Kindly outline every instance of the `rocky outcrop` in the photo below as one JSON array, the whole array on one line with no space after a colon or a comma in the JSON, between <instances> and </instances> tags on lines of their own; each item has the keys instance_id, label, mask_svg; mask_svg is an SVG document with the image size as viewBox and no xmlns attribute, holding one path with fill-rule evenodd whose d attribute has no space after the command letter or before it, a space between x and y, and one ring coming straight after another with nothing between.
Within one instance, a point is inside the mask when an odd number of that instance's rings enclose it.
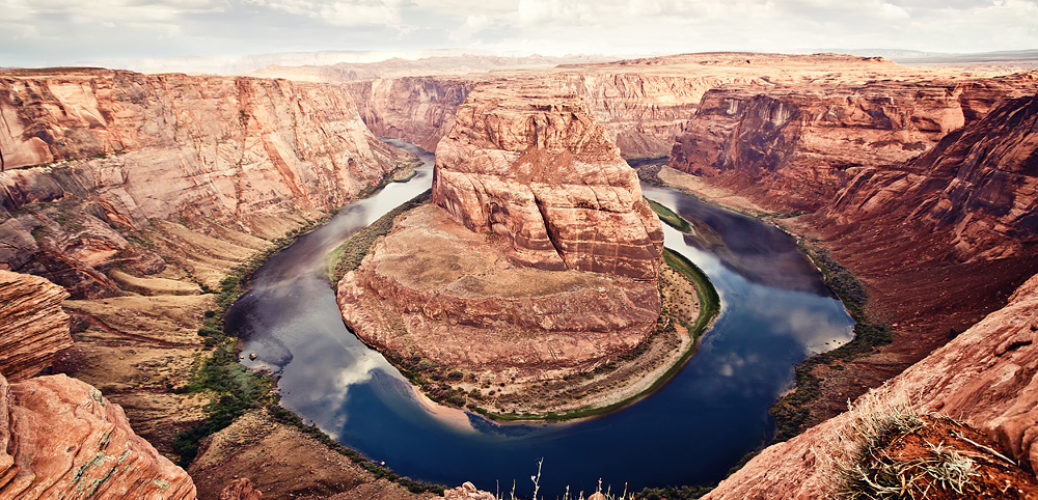
<instances>
[{"instance_id":1,"label":"rocky outcrop","mask_svg":"<svg viewBox=\"0 0 1038 500\"><path fill-rule=\"evenodd\" d=\"M452 128L457 109L464 101L475 81L466 78L446 77L407 77L396 79L377 79L359 82L352 82L346 85L356 101L362 118L371 131L377 135L404 139L430 151L435 151L438 141Z\"/></svg>"},{"instance_id":2,"label":"rocky outcrop","mask_svg":"<svg viewBox=\"0 0 1038 500\"><path fill-rule=\"evenodd\" d=\"M778 210L815 210L825 205L863 169L888 167L901 164L933 148L943 137L986 114L996 103L1027 92L1027 81L1007 80L1003 82L919 82L881 81L858 85L787 85L770 88L733 86L707 91L696 113L672 148L669 165L679 170L713 179L714 183L732 188Z\"/></svg>"},{"instance_id":3,"label":"rocky outcrop","mask_svg":"<svg viewBox=\"0 0 1038 500\"><path fill-rule=\"evenodd\" d=\"M984 118L946 136L936 147L898 169L882 169L860 172L825 211L824 217L839 224L852 224L858 221L891 218L919 227L950 234L952 253L960 261L1007 259L1024 255L1038 243L1038 95L1012 100L986 114Z\"/></svg>"},{"instance_id":4,"label":"rocky outcrop","mask_svg":"<svg viewBox=\"0 0 1038 500\"><path fill-rule=\"evenodd\" d=\"M618 145L624 158L655 158L668 155L676 138L683 134L707 91L718 88L755 88L762 92L781 84L861 84L870 80L911 77L917 80L933 78L933 74L900 66L879 58L864 58L833 54L794 55L740 53L702 53L591 64L570 64L537 71L511 72L413 78L379 79L349 84L368 126L378 134L407 139L430 150L450 129L450 121L470 88L485 82L527 81L527 85L558 89L580 95L587 104L587 108L603 126L609 139ZM309 72L303 77L332 81L343 80L334 67L323 67L327 72ZM447 74L431 71L425 74Z\"/></svg>"},{"instance_id":5,"label":"rocky outcrop","mask_svg":"<svg viewBox=\"0 0 1038 500\"><path fill-rule=\"evenodd\" d=\"M844 401L884 382L1000 306L1024 278L1038 271L1033 223L1035 173L1027 165L1035 146L1030 99L1013 100L1034 90L1035 74L994 79L961 81L880 81L859 85L779 87L770 90L727 88L708 92L688 131L675 146L671 165L697 175L698 181L748 199L771 210L793 215L806 210L814 213L779 221L788 230L817 240L816 246L844 266L866 287L872 323L889 325L895 332L893 344L882 346L877 352L846 361L843 370L827 370L824 363L811 367L821 395L808 402L806 425L813 425L842 410Z\"/></svg>"},{"instance_id":6,"label":"rocky outcrop","mask_svg":"<svg viewBox=\"0 0 1038 500\"><path fill-rule=\"evenodd\" d=\"M69 317L61 310L61 302L69 296L66 291L42 278L0 270L0 324L0 371L8 380L15 382L31 377L50 367L58 354L74 346L69 331Z\"/></svg>"},{"instance_id":7,"label":"rocky outcrop","mask_svg":"<svg viewBox=\"0 0 1038 500\"><path fill-rule=\"evenodd\" d=\"M512 264L505 252L482 235L467 230L435 205L424 205L398 217L390 234L376 245L356 271L349 272L338 285L338 304L346 323L361 340L396 358L421 358L498 383L507 381L556 378L590 369L639 345L653 329L660 312L660 298L655 282L574 271L550 271Z\"/></svg>"},{"instance_id":8,"label":"rocky outcrop","mask_svg":"<svg viewBox=\"0 0 1038 500\"><path fill-rule=\"evenodd\" d=\"M84 383L61 375L34 378L10 384L0 375L0 498L133 498L196 499L195 487L186 473L161 455L148 443L134 434L121 408L107 401L99 391Z\"/></svg>"},{"instance_id":9,"label":"rocky outcrop","mask_svg":"<svg viewBox=\"0 0 1038 500\"><path fill-rule=\"evenodd\" d=\"M220 493L219 500L261 500L263 496L262 492L255 489L247 478L239 478L228 484Z\"/></svg>"},{"instance_id":10,"label":"rocky outcrop","mask_svg":"<svg viewBox=\"0 0 1038 500\"><path fill-rule=\"evenodd\" d=\"M638 178L576 95L555 93L541 86L488 85L473 92L459 110L453 130L437 145L432 200L472 231L490 234L505 241L509 257L517 263L549 270L575 269L638 279L656 279L661 260L662 234L660 223L642 197Z\"/></svg>"},{"instance_id":11,"label":"rocky outcrop","mask_svg":"<svg viewBox=\"0 0 1038 500\"><path fill-rule=\"evenodd\" d=\"M480 490L470 482L464 482L461 486L454 488L445 490L443 496L447 500L496 500L495 494Z\"/></svg>"},{"instance_id":12,"label":"rocky outcrop","mask_svg":"<svg viewBox=\"0 0 1038 500\"><path fill-rule=\"evenodd\" d=\"M8 171L0 173L0 266L46 276L78 296L118 295L119 287L101 273L117 263L135 274L150 274L163 268L161 259L125 238L154 220L218 221L268 238L270 217L292 215L300 218L343 205L361 191L380 182L405 156L379 140L366 129L348 92L340 86L247 78L196 77L183 75L149 75L107 70L22 70L0 74L0 144ZM12 167L56 162L50 165L19 169Z\"/></svg>"},{"instance_id":13,"label":"rocky outcrop","mask_svg":"<svg viewBox=\"0 0 1038 500\"><path fill-rule=\"evenodd\" d=\"M934 412L950 416L981 431L1008 451L1019 464L1034 471L1038 462L1038 383L1034 376L1038 366L1038 275L1017 289L1005 307L991 314L947 344L873 392L877 407L897 407L907 400L909 408L923 413ZM827 421L786 442L769 447L724 481L706 499L779 498L821 498L826 493L827 477L832 473L824 465L827 457L840 453L840 437L853 438L854 432L851 426L859 411L853 410Z\"/></svg>"},{"instance_id":14,"label":"rocky outcrop","mask_svg":"<svg viewBox=\"0 0 1038 500\"><path fill-rule=\"evenodd\" d=\"M377 476L343 454L296 427L276 422L261 411L252 411L239 418L233 423L206 440L198 458L193 462L189 470L197 486L200 498L225 498L254 500L261 491L263 498L301 498L387 500L413 500L433 498L432 494L418 494L410 492L407 488L384 477Z\"/></svg>"}]
</instances>

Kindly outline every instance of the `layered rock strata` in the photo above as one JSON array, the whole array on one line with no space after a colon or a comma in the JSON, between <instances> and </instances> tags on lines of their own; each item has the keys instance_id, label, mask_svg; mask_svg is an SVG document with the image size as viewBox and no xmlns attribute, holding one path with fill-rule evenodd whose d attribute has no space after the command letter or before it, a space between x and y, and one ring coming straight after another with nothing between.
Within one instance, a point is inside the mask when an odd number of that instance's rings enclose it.
<instances>
[{"instance_id":1,"label":"layered rock strata","mask_svg":"<svg viewBox=\"0 0 1038 500\"><path fill-rule=\"evenodd\" d=\"M575 95L514 83L482 87L472 92L459 111L453 129L438 145L431 203L398 216L390 234L376 244L356 270L347 274L338 286L338 302L346 322L360 338L399 359L424 359L450 370L457 369L482 380L500 382L552 379L587 370L633 349L650 335L661 312L657 283L662 251L662 227L642 196L636 175Z\"/></svg>"},{"instance_id":2,"label":"layered rock strata","mask_svg":"<svg viewBox=\"0 0 1038 500\"><path fill-rule=\"evenodd\" d=\"M1035 470L1038 459L1038 383L1033 375L1038 368L1038 276L1034 276L1016 290L1005 307L991 314L944 346L870 394L876 401L870 407L896 409L907 403L909 409L922 413L933 412L950 416L981 431L1010 453L1012 459L1026 469ZM827 495L832 471L823 464L831 463L830 457L844 453L842 442L854 438L855 432L851 425L862 412L855 410L831 419L786 442L769 447L724 481L706 497L710 499L777 498L820 498Z\"/></svg>"},{"instance_id":3,"label":"layered rock strata","mask_svg":"<svg viewBox=\"0 0 1038 500\"><path fill-rule=\"evenodd\" d=\"M0 375L0 498L133 498L196 499L195 487L186 473L161 455L147 442L135 435L120 406L107 402L100 392L85 383L60 375L34 378L10 384Z\"/></svg>"},{"instance_id":4,"label":"layered rock strata","mask_svg":"<svg viewBox=\"0 0 1038 500\"><path fill-rule=\"evenodd\" d=\"M55 357L61 352L74 346L69 331L69 317L61 310L61 302L69 296L65 290L42 278L0 270L0 369L0 374L15 382L34 376L51 367Z\"/></svg>"},{"instance_id":5,"label":"layered rock strata","mask_svg":"<svg viewBox=\"0 0 1038 500\"><path fill-rule=\"evenodd\" d=\"M923 82L879 81L858 85L785 85L766 88L736 85L709 90L671 150L669 164L676 169L712 179L714 183L732 188L778 210L815 210L825 205L863 169L897 166L932 149L946 135L987 114L995 105L1027 92L1028 81L1013 78L986 82Z\"/></svg>"},{"instance_id":6,"label":"layered rock strata","mask_svg":"<svg viewBox=\"0 0 1038 500\"><path fill-rule=\"evenodd\" d=\"M345 321L363 341L402 358L418 357L496 381L553 378L594 367L605 359L625 353L643 341L655 324L661 304L655 282L576 271L551 271L515 264L501 248L459 224L437 206L425 205L399 216L391 233L378 243L356 271L348 273L338 286L338 302Z\"/></svg>"},{"instance_id":7,"label":"layered rock strata","mask_svg":"<svg viewBox=\"0 0 1038 500\"><path fill-rule=\"evenodd\" d=\"M1035 74L995 79L958 82L877 82L856 86L777 88L767 92L751 89L719 89L708 93L685 134L675 146L670 165L696 175L696 181L787 215L812 212L803 216L779 221L787 230L816 239L818 246L857 277L870 295L867 311L874 323L890 325L895 332L894 342L875 353L847 361L844 371L828 370L823 364L812 368L823 397L812 398L806 425L813 425L841 411L846 400L882 383L1000 306L1025 277L1038 271L1033 220L1035 171L1030 166L1035 147L1033 97L1016 97L1034 91Z\"/></svg>"},{"instance_id":8,"label":"layered rock strata","mask_svg":"<svg viewBox=\"0 0 1038 500\"><path fill-rule=\"evenodd\" d=\"M346 85L356 102L362 118L371 131L378 135L404 139L430 151L435 151L438 141L453 127L456 110L464 101L474 83L470 79L449 77L406 77L395 79L376 79L359 82L352 82Z\"/></svg>"},{"instance_id":9,"label":"layered rock strata","mask_svg":"<svg viewBox=\"0 0 1038 500\"><path fill-rule=\"evenodd\" d=\"M519 87L489 85L472 94L457 115L455 126L437 147L432 200L473 232L487 233L506 241L507 254L517 263L549 270L573 269L639 279L655 280L661 260L663 229L643 197L636 174L624 161L616 148L576 96L554 93L541 87Z\"/></svg>"},{"instance_id":10,"label":"layered rock strata","mask_svg":"<svg viewBox=\"0 0 1038 500\"><path fill-rule=\"evenodd\" d=\"M378 140L364 125L348 92L340 86L247 78L197 77L182 75L150 75L108 70L21 70L0 74L0 145L7 170L0 174L0 234L7 244L0 248L0 266L46 276L78 296L117 296L120 287L103 274L110 266L121 265L137 276L162 270L162 259L133 243L132 233L149 226L152 220L211 221L226 223L267 238L271 218L291 215L301 219L344 204L361 191L378 183L404 159L403 154ZM47 164L19 170L14 167Z\"/></svg>"}]
</instances>

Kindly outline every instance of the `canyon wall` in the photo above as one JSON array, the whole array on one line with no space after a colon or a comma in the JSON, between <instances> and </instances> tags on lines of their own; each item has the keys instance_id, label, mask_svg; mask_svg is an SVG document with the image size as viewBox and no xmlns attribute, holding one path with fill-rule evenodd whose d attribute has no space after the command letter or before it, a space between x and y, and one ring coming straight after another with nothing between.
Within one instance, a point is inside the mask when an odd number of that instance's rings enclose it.
<instances>
[{"instance_id":1,"label":"canyon wall","mask_svg":"<svg viewBox=\"0 0 1038 500\"><path fill-rule=\"evenodd\" d=\"M872 323L892 327L894 340L873 353L846 359L842 370L830 370L825 363L812 365L809 372L816 379L821 396L811 396L802 430L843 410L843 402L892 377L1002 305L1013 290L1038 269L1033 213L1035 172L1030 158L1035 148L1033 98L1036 74L1026 74L986 80L938 81L878 81L861 85L776 87L764 93L757 89L723 88L710 91L671 154L670 166L694 174L695 183L724 190L728 196L740 196L781 215L776 222L795 234L806 236L804 243L846 267L868 293L867 315Z\"/></svg>"},{"instance_id":2,"label":"canyon wall","mask_svg":"<svg viewBox=\"0 0 1038 500\"><path fill-rule=\"evenodd\" d=\"M1010 298L1006 306L990 314L981 321L873 392L877 407L893 410L908 401L908 408L921 413L934 412L950 416L981 431L1004 448L1025 469L1035 470L1038 458L1038 380L1033 376L1038 367L1038 274L1023 284ZM710 499L783 498L824 498L833 472L824 465L844 452L842 443L855 438L856 432L851 423L864 412L853 410L831 419L786 442L770 446L725 480L705 498Z\"/></svg>"},{"instance_id":3,"label":"canyon wall","mask_svg":"<svg viewBox=\"0 0 1038 500\"><path fill-rule=\"evenodd\" d=\"M769 88L733 86L714 89L706 93L699 108L671 150L669 165L733 189L777 210L818 210L864 168L886 168L903 163L933 148L944 136L985 115L996 104L1026 92L1028 81L1004 80L984 83L876 81L861 85L785 85Z\"/></svg>"},{"instance_id":4,"label":"canyon wall","mask_svg":"<svg viewBox=\"0 0 1038 500\"><path fill-rule=\"evenodd\" d=\"M622 160L618 150L575 95L558 93L539 87L489 84L472 93L457 114L455 126L437 147L432 200L472 231L493 234L508 241L510 257L519 263L549 270L576 269L639 279L656 279L662 256L662 228L642 195L636 173Z\"/></svg>"},{"instance_id":5,"label":"canyon wall","mask_svg":"<svg viewBox=\"0 0 1038 500\"><path fill-rule=\"evenodd\" d=\"M364 122L372 132L379 136L398 138L411 142L429 151L435 151L437 143L452 127L457 109L464 101L475 82L467 79L442 76L438 77L410 77L395 79L376 79L345 84L356 102Z\"/></svg>"},{"instance_id":6,"label":"canyon wall","mask_svg":"<svg viewBox=\"0 0 1038 500\"><path fill-rule=\"evenodd\" d=\"M162 259L127 239L154 220L215 221L264 237L278 236L285 227L271 219L288 215L302 219L345 204L363 190L377 184L407 156L382 142L366 129L348 92L339 86L246 78L196 77L181 75L149 75L107 70L21 70L0 74L0 144L7 170L0 175L0 234L6 244L0 247L0 266L46 276L79 297L117 295L120 288L102 273L114 265L126 266L132 274L149 274L162 270ZM19 170L12 167L49 163Z\"/></svg>"},{"instance_id":7,"label":"canyon wall","mask_svg":"<svg viewBox=\"0 0 1038 500\"><path fill-rule=\"evenodd\" d=\"M762 92L781 84L857 84L881 78L924 78L917 69L908 69L878 58L864 58L832 54L798 55L736 53L704 53L593 64L568 64L549 69L449 76L413 77L352 82L348 84L361 109L365 121L376 134L406 139L432 151L438 140L450 130L454 114L470 89L482 82L518 82L575 93L583 98L589 110L604 127L610 140L618 146L625 159L664 157L669 154L676 138L684 132L708 90L725 87L755 88Z\"/></svg>"},{"instance_id":8,"label":"canyon wall","mask_svg":"<svg viewBox=\"0 0 1038 500\"><path fill-rule=\"evenodd\" d=\"M4 319L0 325L0 374L15 382L31 377L50 367L59 353L73 346L69 331L69 317L61 308L61 302L69 295L65 290L42 278L0 270L0 318Z\"/></svg>"},{"instance_id":9,"label":"canyon wall","mask_svg":"<svg viewBox=\"0 0 1038 500\"><path fill-rule=\"evenodd\" d=\"M0 374L0 498L143 498L196 499L195 487L185 471L164 458L146 441L135 435L122 409L106 400L97 389L63 375L40 377L9 384Z\"/></svg>"}]
</instances>

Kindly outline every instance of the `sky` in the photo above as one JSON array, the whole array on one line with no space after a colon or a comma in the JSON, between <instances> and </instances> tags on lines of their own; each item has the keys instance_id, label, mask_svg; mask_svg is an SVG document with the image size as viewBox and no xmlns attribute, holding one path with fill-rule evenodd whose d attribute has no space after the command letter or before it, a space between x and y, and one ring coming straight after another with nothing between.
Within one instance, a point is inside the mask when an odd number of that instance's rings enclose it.
<instances>
[{"instance_id":1,"label":"sky","mask_svg":"<svg viewBox=\"0 0 1038 500\"><path fill-rule=\"evenodd\" d=\"M235 56L287 52L340 51L393 51L403 54L432 49L457 49L496 53L558 55L575 54L648 55L723 50L774 52L800 52L812 49L904 49L951 53L1038 49L1038 0L461 0L13 0L0 0L0 65L33 67L100 62L110 66L129 67L136 60L196 56Z\"/></svg>"}]
</instances>

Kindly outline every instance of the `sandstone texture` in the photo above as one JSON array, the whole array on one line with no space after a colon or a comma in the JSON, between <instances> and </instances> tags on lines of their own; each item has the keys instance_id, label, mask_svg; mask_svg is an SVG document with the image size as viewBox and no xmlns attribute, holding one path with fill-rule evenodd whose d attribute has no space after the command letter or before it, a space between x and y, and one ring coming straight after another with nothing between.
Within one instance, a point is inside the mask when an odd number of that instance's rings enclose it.
<instances>
[{"instance_id":1,"label":"sandstone texture","mask_svg":"<svg viewBox=\"0 0 1038 500\"><path fill-rule=\"evenodd\" d=\"M80 298L118 295L121 288L103 273L116 264L127 268L134 275L148 275L163 269L161 258L133 243L133 232L149 226L152 220L213 221L269 238L270 218L292 215L302 219L345 204L363 190L377 184L405 158L403 153L379 141L364 125L348 92L340 86L247 78L197 77L182 75L150 75L108 70L20 70L0 73L0 145L7 170L0 173L0 267L46 276Z\"/></svg>"},{"instance_id":2,"label":"sandstone texture","mask_svg":"<svg viewBox=\"0 0 1038 500\"><path fill-rule=\"evenodd\" d=\"M278 423L262 412L250 412L208 439L198 458L193 462L189 470L196 483L201 498L217 498L224 494L252 495L229 498L254 498L262 491L262 498L293 498L359 500L406 500L435 497L431 494L414 494L401 485L375 475L297 428Z\"/></svg>"},{"instance_id":3,"label":"sandstone texture","mask_svg":"<svg viewBox=\"0 0 1038 500\"><path fill-rule=\"evenodd\" d=\"M220 493L219 500L258 500L262 499L263 495L260 491L255 489L247 478L241 478L233 481L226 486Z\"/></svg>"},{"instance_id":4,"label":"sandstone texture","mask_svg":"<svg viewBox=\"0 0 1038 500\"><path fill-rule=\"evenodd\" d=\"M884 382L1002 305L1015 287L1038 270L1033 219L1035 196L1033 95L1037 80L1034 73L994 78L892 79L855 84L780 86L768 89L733 86L710 91L674 147L670 166L695 175L683 186L725 204L730 199L762 207L785 229L817 242L811 244L844 266L861 282L870 297L866 312L874 323L890 325L895 332L894 342L869 355L847 361L844 371L815 366L811 371L820 381L821 397L812 398L808 426L842 411L844 401Z\"/></svg>"},{"instance_id":5,"label":"sandstone texture","mask_svg":"<svg viewBox=\"0 0 1038 500\"><path fill-rule=\"evenodd\" d=\"M871 393L877 401L894 405L903 400L912 408L923 413L933 412L949 416L980 430L1006 450L1022 467L1034 471L1038 461L1038 384L1033 375L1038 368L1038 276L1034 276L1016 290L1005 307L992 313L945 345ZM825 456L840 453L840 436L853 436L850 425L857 414L852 410L827 421L786 442L769 447L724 481L705 498L712 499L789 498L821 498L826 492L826 477L832 473L823 466Z\"/></svg>"},{"instance_id":6,"label":"sandstone texture","mask_svg":"<svg viewBox=\"0 0 1038 500\"><path fill-rule=\"evenodd\" d=\"M642 196L637 177L577 96L557 93L540 87L488 85L473 93L459 110L453 130L438 144L432 200L472 231L490 234L507 241L508 254L516 263L551 270L571 269L655 281L661 261L663 236L660 223Z\"/></svg>"},{"instance_id":7,"label":"sandstone texture","mask_svg":"<svg viewBox=\"0 0 1038 500\"><path fill-rule=\"evenodd\" d=\"M591 368L606 359L624 353L642 342L653 329L661 307L656 282L614 277L575 270L550 271L513 263L505 251L453 220L443 209L433 205L424 205L398 217L391 233L377 244L358 269L347 274L338 286L338 303L347 324L364 341L398 357L419 357L497 381L519 378L556 377Z\"/></svg>"},{"instance_id":8,"label":"sandstone texture","mask_svg":"<svg viewBox=\"0 0 1038 500\"><path fill-rule=\"evenodd\" d=\"M377 79L350 83L346 85L356 102L365 124L376 135L405 139L429 151L435 151L438 141L452 129L457 109L465 100L473 84L469 79L445 77L408 77L392 79Z\"/></svg>"},{"instance_id":9,"label":"sandstone texture","mask_svg":"<svg viewBox=\"0 0 1038 500\"><path fill-rule=\"evenodd\" d=\"M931 149L946 135L983 116L993 107L1007 99L1033 92L1035 80L1014 77L987 81L875 81L860 85L780 85L765 89L758 86L733 85L709 90L671 150L669 166L700 176L714 178L714 183L734 188L780 210L816 210L833 199L837 192L864 170L897 166Z\"/></svg>"},{"instance_id":10,"label":"sandstone texture","mask_svg":"<svg viewBox=\"0 0 1038 500\"><path fill-rule=\"evenodd\" d=\"M62 375L34 378L10 384L0 375L0 498L105 498L196 499L195 487L186 473L161 455L143 439L135 435L121 408L107 401L96 388Z\"/></svg>"},{"instance_id":11,"label":"sandstone texture","mask_svg":"<svg viewBox=\"0 0 1038 500\"><path fill-rule=\"evenodd\" d=\"M34 376L51 367L55 358L61 352L74 346L69 331L69 317L61 310L61 302L69 296L65 290L42 278L0 270L0 367L0 371L8 380L15 382Z\"/></svg>"},{"instance_id":12,"label":"sandstone texture","mask_svg":"<svg viewBox=\"0 0 1038 500\"><path fill-rule=\"evenodd\" d=\"M443 72L427 72L425 77L369 77L360 73L345 77L330 66L319 72L317 67L303 73L285 72L285 77L309 80L332 81L357 78L366 80L349 84L367 124L378 134L406 139L430 150L450 129L449 123L468 92L482 82L526 81L529 85L563 90L580 95L586 101L588 110L603 125L610 140L617 144L624 158L654 158L668 156L676 138L683 135L706 93L713 89L732 87L745 88L752 87L764 92L779 85L861 85L874 80L920 81L941 78L961 78L961 72L903 67L879 58L864 58L833 54L793 55L741 53L703 53L590 64L567 64L548 69L460 75ZM971 74L978 76L983 73L972 69Z\"/></svg>"}]
</instances>

